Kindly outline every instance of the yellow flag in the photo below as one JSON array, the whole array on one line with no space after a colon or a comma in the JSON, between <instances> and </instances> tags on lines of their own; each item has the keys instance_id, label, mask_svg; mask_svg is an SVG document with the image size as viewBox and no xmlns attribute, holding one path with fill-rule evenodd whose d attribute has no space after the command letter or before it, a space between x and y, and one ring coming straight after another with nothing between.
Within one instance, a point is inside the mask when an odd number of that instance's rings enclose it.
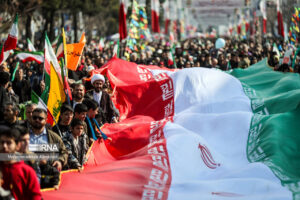
<instances>
[{"instance_id":1,"label":"yellow flag","mask_svg":"<svg viewBox=\"0 0 300 200\"><path fill-rule=\"evenodd\" d=\"M65 61L63 62L65 62L65 66L67 66L67 51L66 47L67 49L66 44L66 39L65 35L64 28L62 28L62 36L63 42L64 56Z\"/></svg>"},{"instance_id":2,"label":"yellow flag","mask_svg":"<svg viewBox=\"0 0 300 200\"><path fill-rule=\"evenodd\" d=\"M65 102L66 98L66 97L63 87L64 89L62 82L61 82L59 77L54 68L52 62L50 65L50 88L47 106L49 111L52 115L56 122L58 122L59 117L60 113L60 109L63 102ZM53 125L55 124L50 124Z\"/></svg>"}]
</instances>

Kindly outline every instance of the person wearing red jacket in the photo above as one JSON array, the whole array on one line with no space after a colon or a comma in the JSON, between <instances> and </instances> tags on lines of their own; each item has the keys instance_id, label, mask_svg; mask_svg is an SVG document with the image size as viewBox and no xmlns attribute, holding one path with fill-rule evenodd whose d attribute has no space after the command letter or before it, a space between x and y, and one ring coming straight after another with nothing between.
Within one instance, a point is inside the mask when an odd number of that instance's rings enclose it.
<instances>
[{"instance_id":1,"label":"person wearing red jacket","mask_svg":"<svg viewBox=\"0 0 300 200\"><path fill-rule=\"evenodd\" d=\"M16 129L10 129L4 126L0 126L0 153L5 153L9 156L7 160L1 162L1 169L3 176L4 181L3 188L7 190L10 190L12 194L16 200L38 200L42 199L41 196L40 187L35 171L28 165L23 162L25 161L17 161L16 158L21 155L16 153L20 147L20 132ZM11 158L13 155L15 158Z\"/></svg>"}]
</instances>

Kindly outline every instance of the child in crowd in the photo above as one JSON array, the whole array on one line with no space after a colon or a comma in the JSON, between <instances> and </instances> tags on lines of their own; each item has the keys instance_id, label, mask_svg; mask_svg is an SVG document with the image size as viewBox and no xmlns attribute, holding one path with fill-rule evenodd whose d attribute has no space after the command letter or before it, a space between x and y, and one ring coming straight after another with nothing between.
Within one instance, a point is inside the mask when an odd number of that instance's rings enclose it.
<instances>
[{"instance_id":1,"label":"child in crowd","mask_svg":"<svg viewBox=\"0 0 300 200\"><path fill-rule=\"evenodd\" d=\"M32 155L33 158L34 153L29 151L29 143L30 137L28 129L22 126L15 126L15 127L20 133L20 148L18 152L23 154L26 155ZM25 160L25 163L32 167L35 171L40 184L41 176L41 171L39 166L39 162L36 160L33 159L29 160Z\"/></svg>"},{"instance_id":2,"label":"child in crowd","mask_svg":"<svg viewBox=\"0 0 300 200\"><path fill-rule=\"evenodd\" d=\"M68 152L68 164L67 164L69 169L77 169L81 171L83 165L86 161L87 160L86 155L87 152L89 147L89 140L88 136L84 133L84 122L79 119L75 118L71 123L71 131L67 133L63 140L64 143Z\"/></svg>"},{"instance_id":3,"label":"child in crowd","mask_svg":"<svg viewBox=\"0 0 300 200\"><path fill-rule=\"evenodd\" d=\"M4 153L8 154L8 160L1 163L1 169L3 176L4 180L3 189L10 190L12 194L16 200L22 199L23 200L40 200L41 198L40 186L35 172L31 167L24 163L24 161L16 161L18 154L17 153L20 148L20 132L16 129L11 129L7 127L3 126L0 129L0 153ZM9 158L9 155L16 157L16 158Z\"/></svg>"},{"instance_id":4,"label":"child in crowd","mask_svg":"<svg viewBox=\"0 0 300 200\"><path fill-rule=\"evenodd\" d=\"M87 133L88 129L87 128L87 124L85 122L86 117L88 109L86 105L81 103L80 103L76 105L74 109L74 118L76 118L84 122L84 133L88 134Z\"/></svg>"}]
</instances>

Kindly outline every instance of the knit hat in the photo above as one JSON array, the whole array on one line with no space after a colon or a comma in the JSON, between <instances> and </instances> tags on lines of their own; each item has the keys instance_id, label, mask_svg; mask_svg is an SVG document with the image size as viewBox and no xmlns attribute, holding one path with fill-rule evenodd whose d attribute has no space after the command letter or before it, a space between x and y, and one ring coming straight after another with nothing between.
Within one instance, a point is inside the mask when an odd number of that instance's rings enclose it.
<instances>
[{"instance_id":1,"label":"knit hat","mask_svg":"<svg viewBox=\"0 0 300 200\"><path fill-rule=\"evenodd\" d=\"M104 82L105 82L105 79L103 75L99 74L95 74L95 76L94 74L91 80L92 85L95 81L100 80Z\"/></svg>"}]
</instances>

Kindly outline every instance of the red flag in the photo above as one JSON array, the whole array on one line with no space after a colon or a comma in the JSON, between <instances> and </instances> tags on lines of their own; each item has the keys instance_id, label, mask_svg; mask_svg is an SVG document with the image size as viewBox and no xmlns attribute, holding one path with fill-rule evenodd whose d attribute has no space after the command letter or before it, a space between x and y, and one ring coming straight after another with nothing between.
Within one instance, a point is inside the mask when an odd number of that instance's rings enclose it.
<instances>
[{"instance_id":1,"label":"red flag","mask_svg":"<svg viewBox=\"0 0 300 200\"><path fill-rule=\"evenodd\" d=\"M278 28L278 34L282 36L284 39L284 31L283 18L280 7L280 0L277 0L277 12Z\"/></svg>"},{"instance_id":2,"label":"red flag","mask_svg":"<svg viewBox=\"0 0 300 200\"><path fill-rule=\"evenodd\" d=\"M119 18L119 28L120 40L122 40L126 38L127 37L127 33L126 16L126 9L125 2L124 0L120 0Z\"/></svg>"},{"instance_id":3,"label":"red flag","mask_svg":"<svg viewBox=\"0 0 300 200\"><path fill-rule=\"evenodd\" d=\"M245 25L246 29L246 32L248 32L250 28L250 23L248 22L247 21Z\"/></svg>"},{"instance_id":4,"label":"red flag","mask_svg":"<svg viewBox=\"0 0 300 200\"><path fill-rule=\"evenodd\" d=\"M152 22L151 20L152 26L152 31L158 33L160 33L159 20L159 0L151 0L151 10Z\"/></svg>"},{"instance_id":5,"label":"red flag","mask_svg":"<svg viewBox=\"0 0 300 200\"><path fill-rule=\"evenodd\" d=\"M240 23L237 27L237 34L239 34L240 36L241 32L241 25Z\"/></svg>"},{"instance_id":6,"label":"red flag","mask_svg":"<svg viewBox=\"0 0 300 200\"><path fill-rule=\"evenodd\" d=\"M267 20L265 19L263 19L263 33L267 33Z\"/></svg>"}]
</instances>

